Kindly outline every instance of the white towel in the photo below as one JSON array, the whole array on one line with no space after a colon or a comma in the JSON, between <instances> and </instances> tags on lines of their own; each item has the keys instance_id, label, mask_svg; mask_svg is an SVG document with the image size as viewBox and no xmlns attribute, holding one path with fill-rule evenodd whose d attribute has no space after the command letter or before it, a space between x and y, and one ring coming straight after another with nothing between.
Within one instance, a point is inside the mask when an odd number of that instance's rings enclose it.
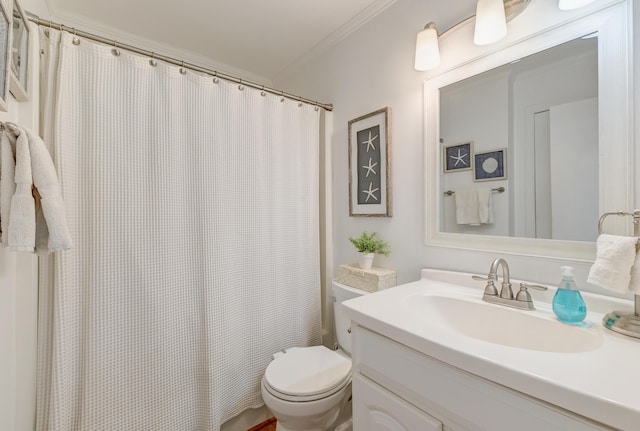
<instances>
[{"instance_id":1,"label":"white towel","mask_svg":"<svg viewBox=\"0 0 640 431\"><path fill-rule=\"evenodd\" d=\"M492 192L490 188L480 189L466 189L465 188L455 190L456 218L456 223L476 226L493 223L493 217Z\"/></svg>"},{"instance_id":2,"label":"white towel","mask_svg":"<svg viewBox=\"0 0 640 431\"><path fill-rule=\"evenodd\" d=\"M53 162L47 149L40 137L21 127L20 134L28 137L32 168L33 183L37 189L43 217L36 217L40 220L46 221L46 227L37 228L38 236L37 253L43 253L60 251L72 248L72 241L66 220L65 209L60 186ZM45 239L48 231L48 240Z\"/></svg>"},{"instance_id":3,"label":"white towel","mask_svg":"<svg viewBox=\"0 0 640 431\"><path fill-rule=\"evenodd\" d=\"M16 139L10 134L10 140L15 141L16 153L15 178L16 189L11 201L9 217L8 236L8 244L10 249L14 251L24 251L33 252L35 244L35 234L36 230L35 223L35 202L32 193L33 184L32 175L32 170L28 139L26 134L22 133Z\"/></svg>"},{"instance_id":4,"label":"white towel","mask_svg":"<svg viewBox=\"0 0 640 431\"><path fill-rule=\"evenodd\" d=\"M640 294L640 252L638 252L638 246L636 246L636 254L634 263L632 267L631 272L630 290L635 294Z\"/></svg>"},{"instance_id":5,"label":"white towel","mask_svg":"<svg viewBox=\"0 0 640 431\"><path fill-rule=\"evenodd\" d=\"M600 235L597 240L597 254L596 259L590 270L587 281L592 284L599 286L603 288L623 293L629 292L631 276L631 269L636 258L636 248L637 238L624 236L606 235Z\"/></svg>"},{"instance_id":6,"label":"white towel","mask_svg":"<svg viewBox=\"0 0 640 431\"><path fill-rule=\"evenodd\" d=\"M8 246L9 218L11 204L11 200L16 190L15 175L15 161L11 143L8 136L7 131L0 133L0 229L2 233L2 245Z\"/></svg>"},{"instance_id":7,"label":"white towel","mask_svg":"<svg viewBox=\"0 0 640 431\"><path fill-rule=\"evenodd\" d=\"M476 190L478 198L479 214L480 222L484 224L493 224L493 207L492 198L493 192L491 188L480 188Z\"/></svg>"},{"instance_id":8,"label":"white towel","mask_svg":"<svg viewBox=\"0 0 640 431\"><path fill-rule=\"evenodd\" d=\"M66 220L64 205L56 172L48 151L40 138L20 126L17 139L12 133L5 131L0 138L0 225L2 229L2 244L15 251L35 251L40 254L64 250L71 247L72 243ZM12 146L15 146L15 162Z\"/></svg>"}]
</instances>

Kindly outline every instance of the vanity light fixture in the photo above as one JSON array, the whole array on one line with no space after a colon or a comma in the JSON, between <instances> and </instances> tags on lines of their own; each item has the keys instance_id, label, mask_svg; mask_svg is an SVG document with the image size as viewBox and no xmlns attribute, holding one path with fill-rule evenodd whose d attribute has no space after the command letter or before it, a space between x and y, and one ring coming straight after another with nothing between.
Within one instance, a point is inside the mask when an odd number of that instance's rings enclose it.
<instances>
[{"instance_id":1,"label":"vanity light fixture","mask_svg":"<svg viewBox=\"0 0 640 431\"><path fill-rule=\"evenodd\" d=\"M478 0L476 9L476 13L474 37L474 43L481 46L491 44L500 40L507 35L507 29L505 9L503 0Z\"/></svg>"},{"instance_id":2,"label":"vanity light fixture","mask_svg":"<svg viewBox=\"0 0 640 431\"><path fill-rule=\"evenodd\" d=\"M579 8L593 2L595 0L559 0L559 2L558 6L560 10L570 10Z\"/></svg>"},{"instance_id":3,"label":"vanity light fixture","mask_svg":"<svg viewBox=\"0 0 640 431\"><path fill-rule=\"evenodd\" d=\"M473 41L477 44L487 44L495 42L506 35L506 22L515 17L525 9L531 0L478 0L476 14L459 22L438 35L436 24L430 21L418 35L416 43L415 70L424 71L438 67L440 60L438 38L448 31L471 19L476 18L476 27Z\"/></svg>"},{"instance_id":4,"label":"vanity light fixture","mask_svg":"<svg viewBox=\"0 0 640 431\"><path fill-rule=\"evenodd\" d=\"M506 23L521 13L529 4L531 0L478 0L476 9L474 39L475 45L486 45L496 42L506 36L507 32ZM422 31L418 33L416 41L416 49L414 66L417 71L424 71L434 69L440 64L440 57L438 39L443 34L474 17L474 15L456 24L438 35L436 24L432 22L428 23ZM575 9L587 5L595 0L559 0L558 7L562 10Z\"/></svg>"}]
</instances>

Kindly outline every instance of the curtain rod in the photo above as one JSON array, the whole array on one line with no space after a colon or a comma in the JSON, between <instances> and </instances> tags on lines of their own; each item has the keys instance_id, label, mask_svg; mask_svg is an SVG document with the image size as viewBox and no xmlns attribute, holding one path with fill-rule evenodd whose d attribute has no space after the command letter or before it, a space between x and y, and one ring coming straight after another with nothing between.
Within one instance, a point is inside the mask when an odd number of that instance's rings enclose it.
<instances>
[{"instance_id":1,"label":"curtain rod","mask_svg":"<svg viewBox=\"0 0 640 431\"><path fill-rule=\"evenodd\" d=\"M26 12L28 19L38 25L52 28L57 30L70 32L77 36L123 49L171 64L207 74L225 80L283 97L303 103L312 105L328 111L333 111L333 104L325 104L298 96L237 77L186 62L127 44L119 43L118 41L109 39L87 32L82 31L62 24L42 19L30 12Z\"/></svg>"}]
</instances>

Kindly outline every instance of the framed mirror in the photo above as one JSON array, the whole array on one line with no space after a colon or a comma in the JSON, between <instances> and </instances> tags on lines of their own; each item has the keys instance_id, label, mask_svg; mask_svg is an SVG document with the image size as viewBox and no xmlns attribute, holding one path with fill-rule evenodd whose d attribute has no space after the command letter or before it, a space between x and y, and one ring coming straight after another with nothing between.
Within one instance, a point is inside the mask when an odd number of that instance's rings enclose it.
<instances>
[{"instance_id":1,"label":"framed mirror","mask_svg":"<svg viewBox=\"0 0 640 431\"><path fill-rule=\"evenodd\" d=\"M518 34L518 20L525 20L517 40L505 41L503 48L473 59L461 58L459 63L425 82L426 244L433 245L581 260L594 259L598 217L604 212L630 209L633 201L632 131L630 104L630 34L628 19L628 4L624 1L610 1L595 13L591 11L543 31L530 27L531 22L539 23L559 11L541 9L525 12L512 23ZM456 190L460 190L459 201L463 203L469 189L489 198L493 219L476 220L456 219ZM470 169L446 172L442 169L445 150L466 142L473 142L469 156ZM611 233L628 234L629 226L622 223L609 227ZM546 142L536 147L535 136ZM468 54L473 48L461 47Z\"/></svg>"},{"instance_id":2,"label":"framed mirror","mask_svg":"<svg viewBox=\"0 0 640 431\"><path fill-rule=\"evenodd\" d=\"M13 7L11 56L10 63L11 77L10 90L14 97L19 101L23 101L28 100L28 86L29 40L29 29L25 13L18 1L14 0Z\"/></svg>"},{"instance_id":3,"label":"framed mirror","mask_svg":"<svg viewBox=\"0 0 640 431\"><path fill-rule=\"evenodd\" d=\"M9 15L5 9L4 4L0 1L0 111L7 111L7 100L9 83L10 53L11 29L10 24Z\"/></svg>"}]
</instances>

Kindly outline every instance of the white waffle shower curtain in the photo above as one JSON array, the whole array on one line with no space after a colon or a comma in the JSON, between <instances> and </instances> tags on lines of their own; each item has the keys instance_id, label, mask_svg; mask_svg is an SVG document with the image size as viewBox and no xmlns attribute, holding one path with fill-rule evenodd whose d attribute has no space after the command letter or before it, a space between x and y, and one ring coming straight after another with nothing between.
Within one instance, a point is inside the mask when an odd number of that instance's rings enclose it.
<instances>
[{"instance_id":1,"label":"white waffle shower curtain","mask_svg":"<svg viewBox=\"0 0 640 431\"><path fill-rule=\"evenodd\" d=\"M72 35L48 29L49 38L41 34L43 83L46 109L42 124L61 179L74 248L45 261L41 273L37 429L43 431L98 430L131 431L218 430L221 423L248 408L262 405L259 382L272 353L288 346L320 343L321 323L319 252L319 113L313 107L281 98L203 75L158 62L154 67L147 58L123 51L116 57L111 48L82 39L77 46Z\"/></svg>"}]
</instances>

